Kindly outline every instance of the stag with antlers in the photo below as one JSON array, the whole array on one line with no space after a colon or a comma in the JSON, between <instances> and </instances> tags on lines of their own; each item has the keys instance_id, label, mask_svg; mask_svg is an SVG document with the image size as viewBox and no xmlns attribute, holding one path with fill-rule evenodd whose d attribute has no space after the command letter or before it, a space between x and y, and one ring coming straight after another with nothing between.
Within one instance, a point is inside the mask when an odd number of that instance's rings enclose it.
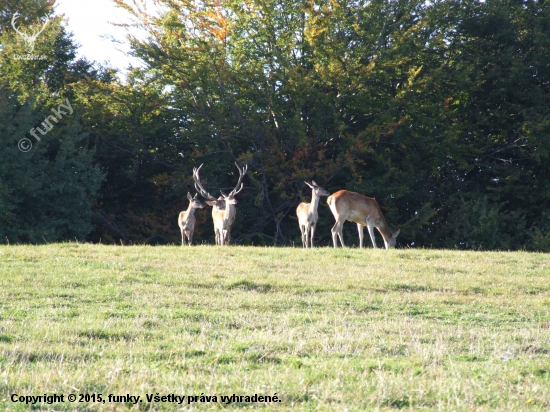
<instances>
[{"instance_id":1,"label":"stag with antlers","mask_svg":"<svg viewBox=\"0 0 550 412\"><path fill-rule=\"evenodd\" d=\"M13 15L11 22L12 26L17 33L21 35L27 45L28 50L29 54L33 53L36 41L38 36L42 33L49 21L50 20L45 21L41 29L31 35L23 32L18 29L15 24L16 19L21 15L17 13Z\"/></svg>"},{"instance_id":2,"label":"stag with antlers","mask_svg":"<svg viewBox=\"0 0 550 412\"><path fill-rule=\"evenodd\" d=\"M188 209L185 211L180 212L178 219L178 224L180 228L181 232L182 240L182 246L185 242L186 236L190 247L192 245L192 241L196 219L194 215L196 209L205 207L200 201L197 193L193 198L189 192L187 195L187 197L190 203Z\"/></svg>"},{"instance_id":3,"label":"stag with antlers","mask_svg":"<svg viewBox=\"0 0 550 412\"><path fill-rule=\"evenodd\" d=\"M210 200L205 201L209 205L213 206L212 214L214 225L216 245L229 245L230 239L230 232L236 216L236 206L237 202L235 196L242 191L243 187L242 179L247 173L247 164L242 169L235 161L235 164L239 172L239 179L234 189L227 195L220 190L222 196L217 199L207 192L201 184L200 179L199 172L203 164L193 170L193 177L195 182L195 186L202 196Z\"/></svg>"}]
</instances>

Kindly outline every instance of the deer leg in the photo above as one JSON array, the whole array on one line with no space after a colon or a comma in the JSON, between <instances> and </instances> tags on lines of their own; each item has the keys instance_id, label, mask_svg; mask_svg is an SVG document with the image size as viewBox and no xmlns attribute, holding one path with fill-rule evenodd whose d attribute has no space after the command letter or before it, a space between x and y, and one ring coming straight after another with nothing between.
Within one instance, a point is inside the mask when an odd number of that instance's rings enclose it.
<instances>
[{"instance_id":1,"label":"deer leg","mask_svg":"<svg viewBox=\"0 0 550 412\"><path fill-rule=\"evenodd\" d=\"M189 231L188 235L187 233L188 241L189 246L193 245L192 244L193 231Z\"/></svg>"},{"instance_id":2,"label":"deer leg","mask_svg":"<svg viewBox=\"0 0 550 412\"><path fill-rule=\"evenodd\" d=\"M362 224L358 223L357 224L357 225L359 236L360 249L363 248L363 243L364 231L364 227Z\"/></svg>"},{"instance_id":3,"label":"deer leg","mask_svg":"<svg viewBox=\"0 0 550 412\"><path fill-rule=\"evenodd\" d=\"M343 240L342 232L343 228L343 222L341 222L337 220L335 224L331 230L332 234L334 248L337 248L337 237L339 237L342 247L345 247Z\"/></svg>"},{"instance_id":4,"label":"deer leg","mask_svg":"<svg viewBox=\"0 0 550 412\"><path fill-rule=\"evenodd\" d=\"M316 226L316 225L314 222L311 226L311 230L310 237L311 248L315 247L314 246L314 234Z\"/></svg>"},{"instance_id":5,"label":"deer leg","mask_svg":"<svg viewBox=\"0 0 550 412\"><path fill-rule=\"evenodd\" d=\"M373 222L367 219L367 226L368 230L373 246L373 248L377 248L376 242L375 239L374 226Z\"/></svg>"},{"instance_id":6,"label":"deer leg","mask_svg":"<svg viewBox=\"0 0 550 412\"><path fill-rule=\"evenodd\" d=\"M337 238L338 226L338 222L337 220L335 224L332 228L331 231L333 242L333 247L336 248L337 248Z\"/></svg>"},{"instance_id":7,"label":"deer leg","mask_svg":"<svg viewBox=\"0 0 550 412\"><path fill-rule=\"evenodd\" d=\"M185 233L183 228L181 228L182 244L183 246L185 242Z\"/></svg>"},{"instance_id":8,"label":"deer leg","mask_svg":"<svg viewBox=\"0 0 550 412\"><path fill-rule=\"evenodd\" d=\"M345 248L345 245L343 239L343 223L345 222L341 222L338 233L338 236L342 245L342 248Z\"/></svg>"},{"instance_id":9,"label":"deer leg","mask_svg":"<svg viewBox=\"0 0 550 412\"><path fill-rule=\"evenodd\" d=\"M305 234L305 226L300 224L299 225L299 226L301 233L302 247L304 248L306 247Z\"/></svg>"}]
</instances>

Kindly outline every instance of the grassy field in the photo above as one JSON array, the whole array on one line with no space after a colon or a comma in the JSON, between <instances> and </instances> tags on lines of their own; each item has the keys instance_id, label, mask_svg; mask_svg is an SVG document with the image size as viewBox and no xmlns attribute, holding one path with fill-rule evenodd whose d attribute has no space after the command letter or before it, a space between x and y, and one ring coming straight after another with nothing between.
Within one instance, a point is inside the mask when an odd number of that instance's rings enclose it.
<instances>
[{"instance_id":1,"label":"grassy field","mask_svg":"<svg viewBox=\"0 0 550 412\"><path fill-rule=\"evenodd\" d=\"M198 246L194 247L104 246L72 243L41 246L0 246L0 410L177 410L248 409L307 411L430 410L460 411L473 410L550 410L550 255L519 252L469 252L428 250L318 249ZM64 402L27 404L13 401L14 396L64 394ZM246 398L221 401L221 395L277 395L277 402L246 402ZM186 396L182 404L145 398L149 394ZM109 401L108 394L140 396L138 403ZM85 401L85 395L102 394L102 402ZM68 402L67 395L77 394L77 402ZM199 396L217 396L208 402Z\"/></svg>"}]
</instances>

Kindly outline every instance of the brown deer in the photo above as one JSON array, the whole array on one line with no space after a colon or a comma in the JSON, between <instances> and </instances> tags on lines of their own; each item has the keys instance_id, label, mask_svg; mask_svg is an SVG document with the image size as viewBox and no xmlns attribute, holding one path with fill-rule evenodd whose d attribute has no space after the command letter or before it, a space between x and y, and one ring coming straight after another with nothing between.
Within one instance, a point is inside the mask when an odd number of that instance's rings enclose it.
<instances>
[{"instance_id":1,"label":"brown deer","mask_svg":"<svg viewBox=\"0 0 550 412\"><path fill-rule=\"evenodd\" d=\"M302 237L302 243L304 248L313 247L313 242L315 229L318 218L318 212L317 212L319 201L321 196L328 196L329 192L319 186L313 181L311 183L303 182L312 189L312 199L311 203L302 202L298 206L296 212L298 219Z\"/></svg>"},{"instance_id":2,"label":"brown deer","mask_svg":"<svg viewBox=\"0 0 550 412\"><path fill-rule=\"evenodd\" d=\"M360 248L363 248L363 242L364 226L367 226L374 248L377 247L375 242L374 227L376 227L383 237L386 249L395 247L396 243L396 239L400 230L392 234L376 200L351 191L341 190L328 197L327 202L335 218L336 222L331 231L333 240L334 248L337 248L337 235L343 248L345 247L342 234L343 224L346 220L357 223L359 234Z\"/></svg>"},{"instance_id":3,"label":"brown deer","mask_svg":"<svg viewBox=\"0 0 550 412\"><path fill-rule=\"evenodd\" d=\"M196 189L207 199L206 204L213 206L212 214L216 241L216 245L229 245L230 239L230 232L236 216L236 207L237 201L234 197L243 190L243 185L242 181L247 172L247 164L242 170L236 162L234 163L239 171L239 178L237 184L233 190L227 195L220 190L222 196L217 199L211 195L205 190L200 181L199 171L203 165L201 164L198 168L194 168L193 176Z\"/></svg>"},{"instance_id":4,"label":"brown deer","mask_svg":"<svg viewBox=\"0 0 550 412\"><path fill-rule=\"evenodd\" d=\"M178 219L178 224L180 228L181 232L182 240L182 246L185 242L186 236L190 247L192 245L192 241L196 219L194 215L196 209L205 207L200 201L197 193L193 198L189 192L187 195L187 197L190 203L188 209L185 211L180 212Z\"/></svg>"}]
</instances>

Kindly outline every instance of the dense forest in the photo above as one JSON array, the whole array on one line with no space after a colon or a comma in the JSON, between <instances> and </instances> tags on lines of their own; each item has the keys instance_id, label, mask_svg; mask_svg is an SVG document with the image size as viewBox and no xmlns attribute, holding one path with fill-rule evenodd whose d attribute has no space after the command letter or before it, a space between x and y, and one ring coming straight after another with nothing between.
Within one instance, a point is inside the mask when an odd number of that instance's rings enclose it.
<instances>
[{"instance_id":1,"label":"dense forest","mask_svg":"<svg viewBox=\"0 0 550 412\"><path fill-rule=\"evenodd\" d=\"M550 6L546 1L494 0L387 0L353 1L257 0L233 1L151 0L147 9L141 1L113 0L131 15L135 24L127 30L133 54L144 63L121 79L115 69L76 57L77 46L51 0L1 0L0 15L0 244L70 241L134 244L179 244L178 213L188 207L187 193L195 194L192 171L201 164L203 187L217 196L220 190L232 190L239 176L235 163L249 166L238 202L232 242L247 245L302 245L295 210L300 201L309 201L312 191L304 182L313 180L332 193L343 188L376 198L392 231L400 229L397 247L550 250ZM316 246L332 245L330 230L335 221L323 197L319 206ZM215 243L210 206L198 211L194 243ZM49 21L32 46L13 28L13 15L27 28ZM343 232L348 245L358 244L356 224L347 223ZM21 141L32 143L32 148L21 147Z\"/></svg>"}]
</instances>

